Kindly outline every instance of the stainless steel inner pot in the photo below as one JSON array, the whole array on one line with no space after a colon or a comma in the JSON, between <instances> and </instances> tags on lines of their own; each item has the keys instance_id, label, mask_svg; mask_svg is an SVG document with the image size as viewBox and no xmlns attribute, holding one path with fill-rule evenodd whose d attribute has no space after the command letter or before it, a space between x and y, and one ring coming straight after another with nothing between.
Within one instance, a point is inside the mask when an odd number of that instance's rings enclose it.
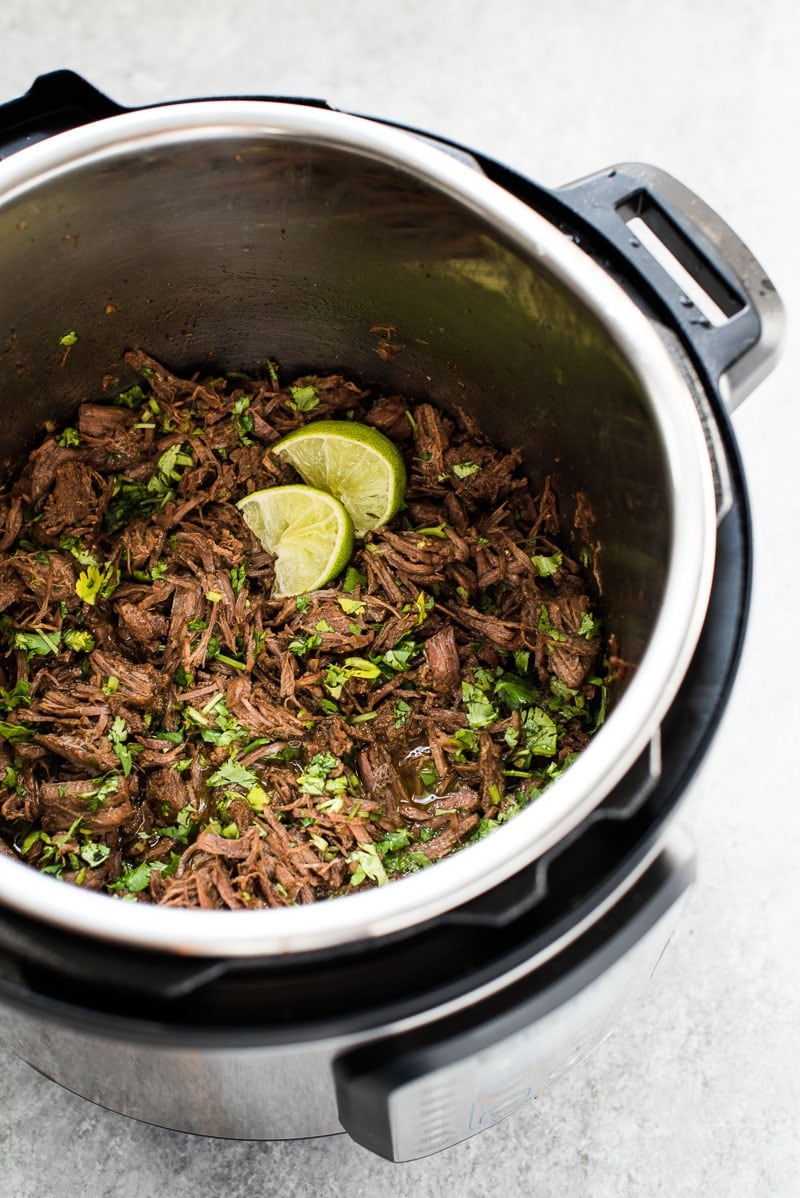
<instances>
[{"instance_id":1,"label":"stainless steel inner pot","mask_svg":"<svg viewBox=\"0 0 800 1198\"><path fill-rule=\"evenodd\" d=\"M410 133L322 109L264 102L220 101L174 105L111 117L21 150L0 165L0 451L10 469L48 421L65 422L78 403L124 385L123 350L140 345L178 371L207 368L254 370L275 358L285 379L300 371L338 369L399 392L466 409L498 442L521 449L534 481L551 472L560 504L569 520L583 492L595 519L575 532L576 546L588 545L600 584L603 613L630 668L606 724L580 759L525 812L491 836L429 870L375 891L302 908L236 913L156 909L82 891L0 855L0 900L12 908L95 937L182 953L227 956L299 952L377 936L421 922L494 887L560 841L594 809L646 749L682 680L702 626L713 571L716 519L713 471L692 390L658 330L614 281L559 229L469 165ZM69 329L79 338L68 354L58 342Z\"/></svg>"}]
</instances>

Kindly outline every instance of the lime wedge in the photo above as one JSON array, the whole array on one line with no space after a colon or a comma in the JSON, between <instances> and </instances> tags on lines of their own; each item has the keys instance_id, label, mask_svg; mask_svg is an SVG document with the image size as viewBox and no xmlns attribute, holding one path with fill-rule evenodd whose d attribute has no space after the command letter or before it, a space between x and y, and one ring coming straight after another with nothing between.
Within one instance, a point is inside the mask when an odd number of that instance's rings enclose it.
<instances>
[{"instance_id":1,"label":"lime wedge","mask_svg":"<svg viewBox=\"0 0 800 1198\"><path fill-rule=\"evenodd\" d=\"M318 589L338 574L348 562L353 550L353 524L350 516L342 504L330 494L312 487L299 484L269 488L249 494L237 503L244 520L266 551L275 556L275 581L272 594L274 598L282 598Z\"/></svg>"},{"instance_id":2,"label":"lime wedge","mask_svg":"<svg viewBox=\"0 0 800 1198\"><path fill-rule=\"evenodd\" d=\"M341 420L320 420L307 425L289 434L272 447L272 451L290 462L307 484L330 493L342 502L352 517L356 534L361 535L388 522L402 506L407 480L406 470L401 455L393 443L376 429L360 423Z\"/></svg>"}]
</instances>

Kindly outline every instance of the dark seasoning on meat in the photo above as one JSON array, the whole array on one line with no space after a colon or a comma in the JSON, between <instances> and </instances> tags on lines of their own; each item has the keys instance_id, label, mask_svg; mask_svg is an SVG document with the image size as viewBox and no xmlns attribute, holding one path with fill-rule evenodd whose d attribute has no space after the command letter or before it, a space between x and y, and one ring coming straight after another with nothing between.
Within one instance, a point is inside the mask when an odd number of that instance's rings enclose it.
<instances>
[{"instance_id":1,"label":"dark seasoning on meat","mask_svg":"<svg viewBox=\"0 0 800 1198\"><path fill-rule=\"evenodd\" d=\"M465 417L447 417L430 404L371 394L341 377L308 377L282 388L271 365L266 378L178 378L139 350L126 355L142 380L110 402L81 404L75 426L47 435L0 497L0 823L2 851L84 888L163 905L238 909L303 903L364 889L422 868L507 822L565 768L602 721L610 676L584 568L568 557L553 494L546 479L534 496L516 453L499 450ZM401 449L410 475L405 506L388 526L366 534L340 579L324 590L283 600L270 599L273 565L245 526L234 502L251 491L297 479L268 449L281 435L317 418L355 419L377 427Z\"/></svg>"}]
</instances>

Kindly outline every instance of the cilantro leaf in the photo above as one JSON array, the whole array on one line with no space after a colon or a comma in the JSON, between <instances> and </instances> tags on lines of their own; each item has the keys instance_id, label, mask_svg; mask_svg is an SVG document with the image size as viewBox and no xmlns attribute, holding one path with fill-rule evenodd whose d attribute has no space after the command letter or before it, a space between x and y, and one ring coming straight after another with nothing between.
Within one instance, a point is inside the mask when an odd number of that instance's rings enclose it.
<instances>
[{"instance_id":1,"label":"cilantro leaf","mask_svg":"<svg viewBox=\"0 0 800 1198\"><path fill-rule=\"evenodd\" d=\"M454 474L460 479L465 479L480 471L480 467L477 463L470 461L460 463L455 463L451 468Z\"/></svg>"},{"instance_id":2,"label":"cilantro leaf","mask_svg":"<svg viewBox=\"0 0 800 1198\"><path fill-rule=\"evenodd\" d=\"M107 562L102 570L95 564L89 565L86 570L81 572L75 585L75 591L79 598L88 604L94 606L98 598L109 598L119 584L119 574L112 562Z\"/></svg>"},{"instance_id":3,"label":"cilantro leaf","mask_svg":"<svg viewBox=\"0 0 800 1198\"><path fill-rule=\"evenodd\" d=\"M519 710L536 703L539 695L522 679L512 674L504 674L494 685L494 697L510 710Z\"/></svg>"},{"instance_id":4,"label":"cilantro leaf","mask_svg":"<svg viewBox=\"0 0 800 1198\"><path fill-rule=\"evenodd\" d=\"M9 743L11 744L32 739L34 731L23 723L17 723L0 720L0 736Z\"/></svg>"},{"instance_id":5,"label":"cilantro leaf","mask_svg":"<svg viewBox=\"0 0 800 1198\"><path fill-rule=\"evenodd\" d=\"M291 386L290 390L292 398L286 401L286 405L291 408L300 413L310 412L319 406L320 401L319 394L316 387L312 385L305 386Z\"/></svg>"},{"instance_id":6,"label":"cilantro leaf","mask_svg":"<svg viewBox=\"0 0 800 1198\"><path fill-rule=\"evenodd\" d=\"M238 786L250 791L258 782L257 775L250 769L233 759L229 759L218 768L213 775L207 779L207 785L214 787L223 787Z\"/></svg>"},{"instance_id":7,"label":"cilantro leaf","mask_svg":"<svg viewBox=\"0 0 800 1198\"><path fill-rule=\"evenodd\" d=\"M126 407L132 410L138 410L145 401L147 397L145 392L139 384L134 384L129 388L121 392L115 397L113 402L119 406Z\"/></svg>"},{"instance_id":8,"label":"cilantro leaf","mask_svg":"<svg viewBox=\"0 0 800 1198\"><path fill-rule=\"evenodd\" d=\"M4 688L0 687L0 710L5 714L12 712L22 705L30 705L30 683L18 679L11 691L9 691Z\"/></svg>"},{"instance_id":9,"label":"cilantro leaf","mask_svg":"<svg viewBox=\"0 0 800 1198\"><path fill-rule=\"evenodd\" d=\"M80 858L91 868L96 868L107 859L111 851L108 845L97 842L90 841L81 848L79 854Z\"/></svg>"},{"instance_id":10,"label":"cilantro leaf","mask_svg":"<svg viewBox=\"0 0 800 1198\"><path fill-rule=\"evenodd\" d=\"M135 893L142 892L148 887L153 867L150 862L143 862L134 866L126 865L120 878L109 886L109 889L120 892Z\"/></svg>"},{"instance_id":11,"label":"cilantro leaf","mask_svg":"<svg viewBox=\"0 0 800 1198\"><path fill-rule=\"evenodd\" d=\"M95 646L95 640L91 633L84 629L70 629L64 635L64 642L69 649L78 652L90 652Z\"/></svg>"},{"instance_id":12,"label":"cilantro leaf","mask_svg":"<svg viewBox=\"0 0 800 1198\"><path fill-rule=\"evenodd\" d=\"M351 876L350 883L351 887L359 885L367 879L375 881L379 887L389 881L382 861L377 848L374 844L364 844L349 854L346 860L350 864L356 864L356 869Z\"/></svg>"},{"instance_id":13,"label":"cilantro leaf","mask_svg":"<svg viewBox=\"0 0 800 1198\"><path fill-rule=\"evenodd\" d=\"M600 621L593 615L589 612L585 610L582 614L580 623L577 632L580 636L590 639L600 634Z\"/></svg>"},{"instance_id":14,"label":"cilantro leaf","mask_svg":"<svg viewBox=\"0 0 800 1198\"><path fill-rule=\"evenodd\" d=\"M117 715L113 721L108 734L108 739L122 766L124 778L130 777L133 761L131 749L126 743L128 738L128 731L126 723L122 716Z\"/></svg>"},{"instance_id":15,"label":"cilantro leaf","mask_svg":"<svg viewBox=\"0 0 800 1198\"><path fill-rule=\"evenodd\" d=\"M462 680L462 700L466 707L467 720L470 728L480 729L488 726L498 720L498 712L485 692L469 681Z\"/></svg>"},{"instance_id":16,"label":"cilantro leaf","mask_svg":"<svg viewBox=\"0 0 800 1198\"><path fill-rule=\"evenodd\" d=\"M523 719L523 728L526 746L531 753L538 756L552 757L556 753L558 733L557 726L550 716L540 707L532 707L527 710Z\"/></svg>"},{"instance_id":17,"label":"cilantro leaf","mask_svg":"<svg viewBox=\"0 0 800 1198\"><path fill-rule=\"evenodd\" d=\"M553 576L562 565L563 557L562 553L559 551L549 556L540 554L532 555L531 560L539 576L543 578Z\"/></svg>"},{"instance_id":18,"label":"cilantro leaf","mask_svg":"<svg viewBox=\"0 0 800 1198\"><path fill-rule=\"evenodd\" d=\"M359 586L365 586L368 581L367 576L360 572L355 566L349 566L346 571L343 583L343 590L349 594L353 594Z\"/></svg>"},{"instance_id":19,"label":"cilantro leaf","mask_svg":"<svg viewBox=\"0 0 800 1198\"><path fill-rule=\"evenodd\" d=\"M49 654L57 654L60 648L61 632L38 629L29 630L15 629L11 633L10 642L11 648L24 650L29 658L37 656L45 656Z\"/></svg>"},{"instance_id":20,"label":"cilantro leaf","mask_svg":"<svg viewBox=\"0 0 800 1198\"><path fill-rule=\"evenodd\" d=\"M330 753L319 753L314 755L305 769L298 777L298 788L301 792L314 796L322 796L327 790L331 789L328 783L330 774L342 764L337 757Z\"/></svg>"}]
</instances>

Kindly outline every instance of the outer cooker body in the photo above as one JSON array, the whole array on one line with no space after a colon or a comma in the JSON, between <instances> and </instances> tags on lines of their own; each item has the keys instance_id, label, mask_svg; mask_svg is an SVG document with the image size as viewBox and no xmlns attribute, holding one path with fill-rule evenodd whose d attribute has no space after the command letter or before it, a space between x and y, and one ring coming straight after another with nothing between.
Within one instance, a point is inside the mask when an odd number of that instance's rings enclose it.
<instances>
[{"instance_id":1,"label":"outer cooker body","mask_svg":"<svg viewBox=\"0 0 800 1198\"><path fill-rule=\"evenodd\" d=\"M536 949L532 942L517 944L497 973L481 975L448 998L420 992L413 1015L378 1007L356 1019L264 1026L214 1028L160 1023L155 1011L137 1019L48 999L0 978L5 1037L11 1047L42 1074L106 1108L171 1129L219 1137L260 1140L318 1136L346 1130L363 1145L391 1160L412 1160L446 1148L504 1119L583 1059L606 1038L651 975L669 939L694 870L694 852L684 835L673 830L606 898L583 925L566 927L556 941Z\"/></svg>"},{"instance_id":2,"label":"outer cooker body","mask_svg":"<svg viewBox=\"0 0 800 1198\"><path fill-rule=\"evenodd\" d=\"M212 1135L260 1139L319 1135L342 1130L389 1159L409 1160L446 1147L493 1124L532 1097L604 1039L662 953L693 872L694 854L675 827L673 815L712 737L735 673L747 613L750 567L750 536L745 486L722 398L722 375L754 350L766 325L746 279L719 262L725 248L710 225L700 247L716 278L741 294L738 341L697 333L689 310L611 231L608 200L590 187L550 194L484 159L481 169L584 245L632 296L661 334L695 404L713 468L717 512L708 559L708 590L674 696L625 768L546 850L486 890L412 927L397 924L341 951L315 947L294 958L248 956L245 943L230 960L189 947L191 959L144 951L134 943L98 944L91 938L13 909L0 910L0 997L4 1039L40 1072L97 1103L161 1126ZM656 615L668 556L669 520L645 537L669 488L640 394L622 359L604 350L596 388L584 399L598 326L556 289L562 324L525 345L525 354L550 374L536 432L552 438L565 392L549 352L563 334L578 351L574 399L587 419L621 395L627 452L616 458L622 482L599 519L611 546L613 598L634 657ZM514 274L499 242L487 251L478 225L440 224L448 252L437 257L438 282L456 276L476 300L510 288L519 313L544 312L542 295ZM497 434L513 441L524 409L517 355L525 324L504 324L492 310L496 336L506 338L508 375L495 378L491 406ZM199 326L184 322L183 297L170 295L169 274L152 312L152 335L166 330L171 356L187 361L204 318L203 295L194 295ZM330 251L309 212L300 260L308 262L308 290L294 294L320 338L331 334L314 296L311 263ZM90 344L117 361L103 324L117 313L88 314L87 297L103 298L98 255L90 287L72 295ZM398 240L422 246L431 197L409 222L407 202L397 193ZM347 319L361 330L359 369L375 374L375 343L364 340L358 286L353 284ZM430 382L443 398L460 375L445 344ZM245 323L234 320L228 350L239 366L255 354ZM120 110L88 89L78 124ZM473 325L468 311L452 312L440 304L455 347ZM206 259L216 288L237 300L213 244ZM287 357L301 366L312 360L313 340L300 344L286 327ZM484 375L483 348L471 345L466 356L468 384ZM351 209L344 242L374 237ZM86 390L88 374L61 390L65 409ZM562 483L567 503L579 481L566 463ZM279 300L266 295L264 309L280 328ZM47 133L77 122L54 111ZM423 362L424 346L413 344L403 362ZM24 408L29 433L46 413ZM685 236L681 218L667 203L673 231ZM394 294L394 308L414 309L409 295ZM19 437L19 428L0 420L0 436ZM23 395L26 354L20 352L18 394ZM115 258L124 311L124 263ZM611 211L631 197L624 187L611 201ZM412 259L418 280L427 268L419 254ZM648 550L638 559L627 552L633 543ZM445 335L430 313L431 336ZM29 139L22 124L13 149ZM399 387L404 369L387 372ZM594 459L610 450L599 438ZM629 536L612 536L621 519ZM165 263L154 224L153 246Z\"/></svg>"}]
</instances>

